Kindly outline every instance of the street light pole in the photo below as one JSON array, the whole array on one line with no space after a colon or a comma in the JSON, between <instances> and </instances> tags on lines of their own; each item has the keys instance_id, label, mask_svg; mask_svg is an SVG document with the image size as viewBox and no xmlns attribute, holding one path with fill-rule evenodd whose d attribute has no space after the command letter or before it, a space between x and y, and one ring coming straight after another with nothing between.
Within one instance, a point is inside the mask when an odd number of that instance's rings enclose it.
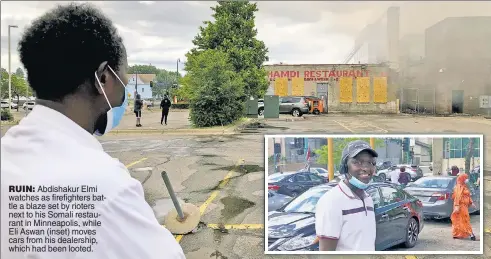
<instances>
[{"instance_id":1,"label":"street light pole","mask_svg":"<svg viewBox=\"0 0 491 259\"><path fill-rule=\"evenodd\" d=\"M134 99L136 99L136 94L138 94L137 84L138 82L138 71L139 70L135 69L135 94L134 98L135 97Z\"/></svg>"},{"instance_id":2,"label":"street light pole","mask_svg":"<svg viewBox=\"0 0 491 259\"><path fill-rule=\"evenodd\" d=\"M179 83L178 85L179 77L179 66L180 58L178 58L176 64L176 72L177 70L176 77L176 82L178 88Z\"/></svg>"},{"instance_id":3,"label":"street light pole","mask_svg":"<svg viewBox=\"0 0 491 259\"><path fill-rule=\"evenodd\" d=\"M8 83L9 89L8 87L9 93L8 91L9 95L8 105L9 105L8 109L10 110L12 106L11 105L11 98L12 100L11 91L11 36L10 38L11 32L11 28L18 28L18 26L16 25L9 25L8 28L8 75L9 73Z\"/></svg>"}]
</instances>

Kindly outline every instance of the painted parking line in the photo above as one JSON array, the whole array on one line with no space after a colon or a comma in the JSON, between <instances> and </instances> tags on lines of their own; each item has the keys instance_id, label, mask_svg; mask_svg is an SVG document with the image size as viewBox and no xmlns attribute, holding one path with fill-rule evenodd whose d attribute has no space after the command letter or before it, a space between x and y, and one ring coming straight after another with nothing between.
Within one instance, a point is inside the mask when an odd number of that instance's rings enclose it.
<instances>
[{"instance_id":1,"label":"painted parking line","mask_svg":"<svg viewBox=\"0 0 491 259\"><path fill-rule=\"evenodd\" d=\"M332 120L335 122L340 125L340 126L344 128L352 133L355 133L355 131L354 131L342 123L339 122L335 120Z\"/></svg>"},{"instance_id":2,"label":"painted parking line","mask_svg":"<svg viewBox=\"0 0 491 259\"><path fill-rule=\"evenodd\" d=\"M217 229L238 230L257 229L264 229L264 225L262 224L229 224L225 225L221 224L207 224L207 227L213 229Z\"/></svg>"},{"instance_id":3,"label":"painted parking line","mask_svg":"<svg viewBox=\"0 0 491 259\"><path fill-rule=\"evenodd\" d=\"M375 128L379 130L383 131L383 133L388 133L389 131L387 130L377 126L370 123L367 123L368 126Z\"/></svg>"},{"instance_id":4,"label":"painted parking line","mask_svg":"<svg viewBox=\"0 0 491 259\"><path fill-rule=\"evenodd\" d=\"M406 254L405 259L417 259L417 257L413 255L407 255Z\"/></svg>"},{"instance_id":5,"label":"painted parking line","mask_svg":"<svg viewBox=\"0 0 491 259\"><path fill-rule=\"evenodd\" d=\"M126 165L127 168L129 168L148 159L149 158L143 158L141 159Z\"/></svg>"},{"instance_id":6,"label":"painted parking line","mask_svg":"<svg viewBox=\"0 0 491 259\"><path fill-rule=\"evenodd\" d=\"M485 229L484 232L487 233L491 233L491 229Z\"/></svg>"},{"instance_id":7,"label":"painted parking line","mask_svg":"<svg viewBox=\"0 0 491 259\"><path fill-rule=\"evenodd\" d=\"M199 209L200 211L200 215L202 216L208 207L218 195L220 191L220 189L224 187L229 181L234 172L234 169L238 167L240 164L244 162L244 159L240 159L236 164L232 170L230 170L218 186L218 190L213 191L207 200L201 205ZM182 239L184 235L176 235L175 237L177 242L179 243Z\"/></svg>"}]
</instances>

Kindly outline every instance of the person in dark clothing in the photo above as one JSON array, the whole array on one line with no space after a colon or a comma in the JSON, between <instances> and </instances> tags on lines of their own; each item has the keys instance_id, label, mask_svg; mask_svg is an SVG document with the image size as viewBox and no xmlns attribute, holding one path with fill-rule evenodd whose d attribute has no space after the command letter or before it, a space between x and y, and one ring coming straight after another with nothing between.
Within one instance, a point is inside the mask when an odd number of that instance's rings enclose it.
<instances>
[{"instance_id":1,"label":"person in dark clothing","mask_svg":"<svg viewBox=\"0 0 491 259\"><path fill-rule=\"evenodd\" d=\"M166 126L167 124L167 120L169 112L169 110L171 106L171 102L167 95L166 94L160 104L160 109L162 109L162 110L161 122L162 126L164 121Z\"/></svg>"},{"instance_id":2,"label":"person in dark clothing","mask_svg":"<svg viewBox=\"0 0 491 259\"><path fill-rule=\"evenodd\" d=\"M404 188L411 180L411 175L407 172L406 171L404 166L403 165L400 169L399 179L398 180L401 186L402 187Z\"/></svg>"},{"instance_id":3,"label":"person in dark clothing","mask_svg":"<svg viewBox=\"0 0 491 259\"><path fill-rule=\"evenodd\" d=\"M460 170L459 169L458 167L454 165L454 166L451 167L451 170L450 175L455 176L457 176L458 175Z\"/></svg>"},{"instance_id":4,"label":"person in dark clothing","mask_svg":"<svg viewBox=\"0 0 491 259\"><path fill-rule=\"evenodd\" d=\"M134 112L136 116L136 126L138 127L142 127L141 122L141 111L143 106L143 102L140 94L137 94L135 99L134 108Z\"/></svg>"}]
</instances>

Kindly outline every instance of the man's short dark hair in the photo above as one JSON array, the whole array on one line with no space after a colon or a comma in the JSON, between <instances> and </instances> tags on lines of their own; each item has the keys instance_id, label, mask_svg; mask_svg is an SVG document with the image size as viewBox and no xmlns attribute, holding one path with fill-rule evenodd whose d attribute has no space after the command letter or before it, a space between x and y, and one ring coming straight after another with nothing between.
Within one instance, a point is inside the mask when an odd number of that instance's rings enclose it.
<instances>
[{"instance_id":1,"label":"man's short dark hair","mask_svg":"<svg viewBox=\"0 0 491 259\"><path fill-rule=\"evenodd\" d=\"M108 65L117 71L126 55L122 40L112 22L101 12L90 4L73 4L59 5L34 21L30 27L26 29L19 43L20 59L27 71L27 78L30 85L36 93L38 98L56 101L60 101L66 96L75 92L79 86L85 83L95 84L94 73L102 62L108 61Z\"/></svg>"}]
</instances>

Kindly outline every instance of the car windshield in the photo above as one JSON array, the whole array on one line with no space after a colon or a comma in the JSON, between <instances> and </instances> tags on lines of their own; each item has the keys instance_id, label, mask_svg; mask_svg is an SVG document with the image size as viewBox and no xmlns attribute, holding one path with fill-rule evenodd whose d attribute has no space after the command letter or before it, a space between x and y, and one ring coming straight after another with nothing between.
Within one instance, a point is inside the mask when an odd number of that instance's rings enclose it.
<instances>
[{"instance_id":1,"label":"car windshield","mask_svg":"<svg viewBox=\"0 0 491 259\"><path fill-rule=\"evenodd\" d=\"M321 196L333 187L328 187L326 188L314 188L307 191L302 194L290 202L283 210L284 212L295 213L315 213L316 205Z\"/></svg>"},{"instance_id":2,"label":"car windshield","mask_svg":"<svg viewBox=\"0 0 491 259\"><path fill-rule=\"evenodd\" d=\"M447 188L450 184L452 182L452 178L428 178L424 177L426 178L421 178L414 182L411 186L426 188Z\"/></svg>"},{"instance_id":3,"label":"car windshield","mask_svg":"<svg viewBox=\"0 0 491 259\"><path fill-rule=\"evenodd\" d=\"M276 182L280 181L286 177L290 175L288 174L283 174L281 175L273 175L268 178L268 182Z\"/></svg>"}]
</instances>

